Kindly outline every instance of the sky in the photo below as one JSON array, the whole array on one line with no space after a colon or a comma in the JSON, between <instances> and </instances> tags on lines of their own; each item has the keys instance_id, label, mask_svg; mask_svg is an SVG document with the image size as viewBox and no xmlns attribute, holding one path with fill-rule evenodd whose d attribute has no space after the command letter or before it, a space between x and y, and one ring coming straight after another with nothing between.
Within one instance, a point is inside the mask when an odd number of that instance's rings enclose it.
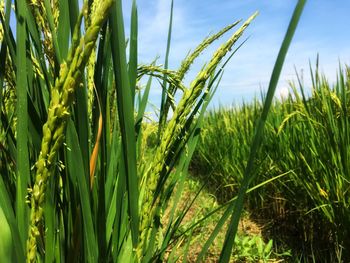
<instances>
[{"instance_id":1,"label":"sky","mask_svg":"<svg viewBox=\"0 0 350 263\"><path fill-rule=\"evenodd\" d=\"M174 0L174 10L173 27L169 67L176 70L188 52L193 49L207 36L218 31L227 25L239 19L245 20L257 10L259 15L245 32L242 39L249 37L247 41L232 59L226 67L224 75L216 94L211 102L213 108L222 105L229 105L252 100L256 95L260 97L260 90L266 91L276 58L297 1L293 0L216 0ZM302 74L306 86L310 88L309 61L313 67L318 54L320 59L320 69L332 83L336 78L336 73L339 67L339 63L350 65L350 36L348 28L350 17L350 1L342 0L308 0L288 53L276 92L277 97L288 93L289 81L296 80L295 68ZM139 63L148 64L158 57L158 63L163 65L166 45L171 0L137 0L139 23ZM208 62L215 49L231 36L229 32L204 53L191 68L191 71L186 78L186 83L190 82L196 75L204 63ZM123 0L123 9L127 35L130 21L130 0ZM162 91L158 86L151 91L151 99L158 100Z\"/></svg>"}]
</instances>

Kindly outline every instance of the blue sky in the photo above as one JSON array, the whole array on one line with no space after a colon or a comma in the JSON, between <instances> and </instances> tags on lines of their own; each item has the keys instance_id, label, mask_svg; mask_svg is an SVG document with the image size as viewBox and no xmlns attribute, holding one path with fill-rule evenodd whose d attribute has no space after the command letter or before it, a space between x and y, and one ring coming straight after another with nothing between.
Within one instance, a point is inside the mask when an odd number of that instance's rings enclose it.
<instances>
[{"instance_id":1,"label":"blue sky","mask_svg":"<svg viewBox=\"0 0 350 263\"><path fill-rule=\"evenodd\" d=\"M278 51L297 1L268 0L216 0L174 0L174 18L172 42L170 54L170 68L176 69L189 50L193 49L210 33L216 32L225 26L239 19L247 19L255 10L259 11L259 15L246 32L244 37L251 37L233 58L226 68L225 73L217 93L212 102L213 107L220 105L228 105L249 100L260 93L260 88L267 89L269 80ZM277 95L286 93L288 89L288 81L295 79L294 65L299 71L303 71L306 85L310 83L308 66L310 59L313 65L319 53L321 69L330 80L334 82L339 61L343 64L350 64L350 35L347 27L350 23L350 1L332 0L309 0L306 4L303 15L293 41L290 47L277 90ZM141 63L150 63L156 56L160 56L159 63L163 63L166 44L170 5L170 0L138 0L139 26L139 59ZM229 37L228 33L212 48L207 50L192 68L188 76L187 81L192 79L204 63L208 61L217 46ZM130 13L130 1L124 0L124 7L125 22L128 28ZM160 96L161 88L154 88L151 95L155 100Z\"/></svg>"}]
</instances>

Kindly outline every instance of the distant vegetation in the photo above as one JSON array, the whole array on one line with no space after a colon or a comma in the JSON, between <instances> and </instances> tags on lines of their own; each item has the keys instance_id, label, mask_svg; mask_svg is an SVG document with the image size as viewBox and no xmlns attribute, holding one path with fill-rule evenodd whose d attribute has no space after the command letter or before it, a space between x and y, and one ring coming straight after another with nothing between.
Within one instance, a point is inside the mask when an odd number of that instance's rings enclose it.
<instances>
[{"instance_id":1,"label":"distant vegetation","mask_svg":"<svg viewBox=\"0 0 350 263\"><path fill-rule=\"evenodd\" d=\"M350 136L350 71L348 67L340 68L336 83L329 83L324 75L320 74L317 68L311 73L312 85L312 95L305 95L305 87L301 81L291 85L291 94L283 100L275 100L268 116L262 144L255 159L256 168L253 173L257 175L251 185L266 184L247 195L247 208L257 220L270 224L265 229L265 233L279 243L293 249L294 256L298 255L304 260L319 262L348 262L350 258ZM191 165L193 174L208 181L208 186L222 202L227 201L237 193L245 168L254 134L254 128L262 110L262 101L256 100L236 107L215 109L209 112L204 119L200 140Z\"/></svg>"}]
</instances>

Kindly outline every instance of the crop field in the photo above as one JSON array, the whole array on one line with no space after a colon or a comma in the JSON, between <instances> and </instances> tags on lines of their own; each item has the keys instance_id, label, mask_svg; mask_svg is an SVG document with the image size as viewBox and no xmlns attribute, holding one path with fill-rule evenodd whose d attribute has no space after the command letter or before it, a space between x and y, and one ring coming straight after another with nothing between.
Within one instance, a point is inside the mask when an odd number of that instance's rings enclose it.
<instances>
[{"instance_id":1,"label":"crop field","mask_svg":"<svg viewBox=\"0 0 350 263\"><path fill-rule=\"evenodd\" d=\"M272 225L265 228L266 234L275 240L299 252L306 261L308 256L315 255L318 263L322 258L326 262L340 262L348 257L349 215L348 191L349 187L348 161L349 147L349 117L348 110L349 104L350 72L348 67L339 69L338 81L331 86L325 76L319 73L317 68L312 72L313 88L311 96L305 97L303 84L292 85L294 92L282 101L276 101L271 107L261 145L255 159L254 181L250 184L261 186L247 195L246 202L247 209L257 221L264 221ZM199 143L191 164L194 174L209 181L211 188L221 202L228 201L239 189L254 132L254 127L262 108L262 102L257 101L237 107L213 110L206 115L203 125Z\"/></svg>"},{"instance_id":2,"label":"crop field","mask_svg":"<svg viewBox=\"0 0 350 263\"><path fill-rule=\"evenodd\" d=\"M130 28L126 28L122 0L81 1L77 0L0 0L0 262L289 262L348 262L350 257L349 170L350 147L349 112L350 71L348 67L339 67L337 83L331 83L318 71L318 64L311 70L312 94L306 95L302 80L290 86L295 91L282 101L273 99L286 56L306 1L298 0L290 16L266 93L263 98L238 106L208 110L208 106L220 84L224 68L245 43L246 30L255 22L256 12L211 34L189 52L175 69L169 67L173 13L173 0L169 9L165 60L163 64L156 58L146 63L139 63L139 19L137 1L131 1ZM201 54L207 52L214 42L221 44L188 82L189 69ZM161 88L155 120L149 121L150 94L155 85Z\"/></svg>"}]
</instances>

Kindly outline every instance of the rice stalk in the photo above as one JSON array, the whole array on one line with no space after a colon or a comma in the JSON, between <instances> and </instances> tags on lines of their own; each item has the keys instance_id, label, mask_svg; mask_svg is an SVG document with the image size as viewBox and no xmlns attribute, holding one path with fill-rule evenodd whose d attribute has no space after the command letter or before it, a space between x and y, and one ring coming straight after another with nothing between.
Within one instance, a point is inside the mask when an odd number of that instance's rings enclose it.
<instances>
[{"instance_id":1,"label":"rice stalk","mask_svg":"<svg viewBox=\"0 0 350 263\"><path fill-rule=\"evenodd\" d=\"M88 113L90 121L91 123L92 117L92 110L94 102L94 94L95 96L94 87L94 75L95 71L96 51L96 43L95 46L92 51L87 64L86 70L86 74L88 93ZM91 19L95 12L97 7L97 2L98 1L94 0L90 8L90 12L87 12L89 13L85 15L85 29L88 28L91 23Z\"/></svg>"},{"instance_id":2,"label":"rice stalk","mask_svg":"<svg viewBox=\"0 0 350 263\"><path fill-rule=\"evenodd\" d=\"M52 12L54 23L55 29L57 29L59 20L60 1L58 0L51 0L51 6Z\"/></svg>"},{"instance_id":3,"label":"rice stalk","mask_svg":"<svg viewBox=\"0 0 350 263\"><path fill-rule=\"evenodd\" d=\"M91 24L87 29L86 33L80 40L78 46L73 45L67 60L61 66L59 77L51 91L51 98L47 120L43 127L43 137L41 145L41 150L36 165L36 172L35 183L33 187L30 191L31 197L31 210L29 234L27 242L27 262L35 262L36 254L37 239L40 234L38 227L43 217L43 206L45 198L45 192L47 181L54 168L57 154L64 141L64 132L67 120L70 115L69 111L69 107L72 101L72 97L74 92L80 84L83 71L97 39L99 31L107 17L108 11L112 4L112 0L106 0L101 3L92 18ZM73 40L77 39L82 14L81 13Z\"/></svg>"},{"instance_id":4,"label":"rice stalk","mask_svg":"<svg viewBox=\"0 0 350 263\"><path fill-rule=\"evenodd\" d=\"M257 15L255 12L230 38L227 42L222 45L214 54L207 66L200 72L190 85L190 88L186 89L175 110L173 116L165 128L160 144L156 150L154 157L146 176L145 191L142 207L140 226L140 241L137 249L137 253L140 259L142 252L142 248L144 247L147 240L154 216L159 198L154 195L160 175L163 170L168 171L167 165L165 161L170 154L173 147L173 143L177 141L173 138L178 138L183 131L186 124L187 118L199 96L202 92L208 79L209 79L214 72L217 66L229 51L252 21Z\"/></svg>"},{"instance_id":5,"label":"rice stalk","mask_svg":"<svg viewBox=\"0 0 350 263\"><path fill-rule=\"evenodd\" d=\"M217 40L227 32L241 22L241 20L239 20L224 28L217 33L210 36L204 39L195 49L192 53L188 54L184 60L182 61L180 66L177 72L178 78L181 82L188 71L196 58L209 46L215 41ZM173 99L179 87L170 83L169 87L166 92L167 95L164 103L163 110L161 118L161 127L165 127L165 123L167 119L169 111L170 105L174 111L173 103ZM164 79L166 82L168 75L164 74L165 78Z\"/></svg>"},{"instance_id":6,"label":"rice stalk","mask_svg":"<svg viewBox=\"0 0 350 263\"><path fill-rule=\"evenodd\" d=\"M216 40L220 38L223 35L241 22L241 20L239 20L227 26L214 35L210 36L205 39L197 46L195 50L191 53L183 60L179 69L178 70L179 79L182 80L190 68L196 58L209 46Z\"/></svg>"},{"instance_id":7,"label":"rice stalk","mask_svg":"<svg viewBox=\"0 0 350 263\"><path fill-rule=\"evenodd\" d=\"M28 0L28 3L31 8L34 17L39 29L39 31L43 33L42 46L47 59L49 63L51 68L53 69L55 65L53 40L52 37L52 33L49 26L48 15L45 5L43 0ZM55 14L55 19L57 25L58 21L58 11L56 11Z\"/></svg>"}]
</instances>

